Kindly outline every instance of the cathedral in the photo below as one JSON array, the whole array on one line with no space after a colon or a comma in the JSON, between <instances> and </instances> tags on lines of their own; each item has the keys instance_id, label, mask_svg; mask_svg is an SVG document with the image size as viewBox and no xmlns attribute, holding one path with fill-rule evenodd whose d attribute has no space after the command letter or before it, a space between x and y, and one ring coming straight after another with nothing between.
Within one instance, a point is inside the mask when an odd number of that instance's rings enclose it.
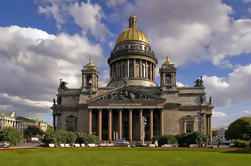
<instances>
[{"instance_id":1,"label":"cathedral","mask_svg":"<svg viewBox=\"0 0 251 166\"><path fill-rule=\"evenodd\" d=\"M209 136L210 140L212 137L211 122L211 118L213 106L211 103L211 98L207 100L202 78L195 81L194 87L177 87L176 82L176 66L168 59L159 67L160 81L160 86L156 82L156 77L155 72L158 61L152 49L148 38L136 25L136 18L132 13L129 19L129 27L124 30L118 37L115 45L107 62L110 69L110 80L106 87L98 87L99 71L90 58L88 65L87 63L82 70L82 86L77 89L72 89L67 87L65 82L61 80L57 95L57 101L54 100L54 104L51 108L53 111L53 124L55 130L62 130L84 132L90 134L97 135L101 141L114 141L117 139L125 139L129 141L150 141L154 136L165 135L174 135L191 132L198 131Z\"/></svg>"}]
</instances>

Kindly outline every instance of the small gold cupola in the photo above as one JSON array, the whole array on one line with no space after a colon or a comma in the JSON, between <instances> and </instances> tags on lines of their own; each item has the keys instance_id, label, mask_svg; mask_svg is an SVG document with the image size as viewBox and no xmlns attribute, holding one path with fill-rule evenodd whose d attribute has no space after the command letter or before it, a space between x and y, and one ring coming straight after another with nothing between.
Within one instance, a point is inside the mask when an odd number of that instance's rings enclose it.
<instances>
[{"instance_id":1,"label":"small gold cupola","mask_svg":"<svg viewBox=\"0 0 251 166\"><path fill-rule=\"evenodd\" d=\"M89 62L87 65L86 64L82 70L82 89L90 88L94 89L98 88L98 84L99 72L97 68L92 61L92 60L90 57Z\"/></svg>"},{"instance_id":2,"label":"small gold cupola","mask_svg":"<svg viewBox=\"0 0 251 166\"><path fill-rule=\"evenodd\" d=\"M91 59L90 57L89 62L86 66L92 67L96 67L95 66L92 61L92 57Z\"/></svg>"},{"instance_id":3,"label":"small gold cupola","mask_svg":"<svg viewBox=\"0 0 251 166\"><path fill-rule=\"evenodd\" d=\"M168 64L172 64L172 62L170 60L168 56L167 55L166 60L163 64L164 65Z\"/></svg>"},{"instance_id":4,"label":"small gold cupola","mask_svg":"<svg viewBox=\"0 0 251 166\"><path fill-rule=\"evenodd\" d=\"M169 88L176 87L176 72L177 68L175 66L170 60L168 56L167 56L166 60L162 65L159 70L160 76L160 83L161 87L167 87Z\"/></svg>"}]
</instances>

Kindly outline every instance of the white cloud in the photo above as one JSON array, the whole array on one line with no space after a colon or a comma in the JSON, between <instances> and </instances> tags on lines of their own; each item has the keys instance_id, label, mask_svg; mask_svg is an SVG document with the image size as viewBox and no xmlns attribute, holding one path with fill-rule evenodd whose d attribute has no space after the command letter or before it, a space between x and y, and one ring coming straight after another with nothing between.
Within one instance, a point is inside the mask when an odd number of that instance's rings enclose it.
<instances>
[{"instance_id":1,"label":"white cloud","mask_svg":"<svg viewBox=\"0 0 251 166\"><path fill-rule=\"evenodd\" d=\"M56 21L57 22L57 26L60 30L61 28L61 24L63 24L65 20L62 17L59 12L60 12L59 5L54 3L52 3L50 7L50 5L44 7L40 6L39 7L39 13L42 13L48 16L52 15Z\"/></svg>"},{"instance_id":2,"label":"white cloud","mask_svg":"<svg viewBox=\"0 0 251 166\"><path fill-rule=\"evenodd\" d=\"M251 14L251 8L248 8L248 13Z\"/></svg>"},{"instance_id":3,"label":"white cloud","mask_svg":"<svg viewBox=\"0 0 251 166\"><path fill-rule=\"evenodd\" d=\"M1 77L0 92L1 96L0 105L11 105L11 108L5 107L6 112L11 112L15 111L24 116L27 112L42 113L49 111L49 106L56 93L60 78L63 78L63 80L69 82L69 87L80 88L81 80L81 68L88 63L88 59L92 57L94 62L98 67L104 64L105 58L102 54L102 49L100 45L91 43L86 36L77 34L73 35L70 35L63 33L56 35L52 35L38 29L32 28L25 28L17 26L12 26L8 27L0 27L0 69Z\"/></svg>"},{"instance_id":4,"label":"white cloud","mask_svg":"<svg viewBox=\"0 0 251 166\"><path fill-rule=\"evenodd\" d=\"M241 0L245 3L247 3L251 2L251 0Z\"/></svg>"},{"instance_id":5,"label":"white cloud","mask_svg":"<svg viewBox=\"0 0 251 166\"><path fill-rule=\"evenodd\" d=\"M251 94L248 89L251 89L251 83L250 85L251 79L251 64L250 64L246 66L239 66L235 68L233 72L229 74L227 78L220 78L216 76L212 76L208 77L209 76L204 76L205 85L208 96L212 96L213 98L213 105L221 107L228 106L242 102L251 102Z\"/></svg>"},{"instance_id":6,"label":"white cloud","mask_svg":"<svg viewBox=\"0 0 251 166\"><path fill-rule=\"evenodd\" d=\"M106 4L111 7L112 5L112 7L123 4L127 1L125 0L106 0Z\"/></svg>"},{"instance_id":7,"label":"white cloud","mask_svg":"<svg viewBox=\"0 0 251 166\"><path fill-rule=\"evenodd\" d=\"M171 57L175 64L179 66L192 61L197 62L204 60L211 59L206 48L210 43L212 35L216 32L224 30L230 26L230 19L228 15L232 12L232 8L216 0L201 0L197 1L191 0L179 0L175 1L171 0L159 0L158 2L147 0L136 1L136 7L135 9L138 20L138 26L141 26L143 30L147 33L161 64L167 55Z\"/></svg>"},{"instance_id":8,"label":"white cloud","mask_svg":"<svg viewBox=\"0 0 251 166\"><path fill-rule=\"evenodd\" d=\"M110 77L109 70L104 70L102 74L102 77L100 77L99 82L99 86L102 86L100 87L104 86L103 87L106 86L108 83L110 79Z\"/></svg>"},{"instance_id":9,"label":"white cloud","mask_svg":"<svg viewBox=\"0 0 251 166\"><path fill-rule=\"evenodd\" d=\"M12 107L12 105L0 104L0 109L1 111L4 110L8 109Z\"/></svg>"},{"instance_id":10,"label":"white cloud","mask_svg":"<svg viewBox=\"0 0 251 166\"><path fill-rule=\"evenodd\" d=\"M91 3L91 1L84 2L80 2L72 0L58 0L54 1L50 0L46 0L45 3L40 4L39 8L39 12L48 16L53 16L53 17L56 21L58 29L59 28L61 28L61 25L73 17L74 21L78 26L82 28L83 33L92 35L97 39L101 39L99 40L104 41L107 35L111 35L111 33L106 26L102 21L105 17L105 16L103 12L102 7L97 4Z\"/></svg>"},{"instance_id":11,"label":"white cloud","mask_svg":"<svg viewBox=\"0 0 251 166\"><path fill-rule=\"evenodd\" d=\"M4 99L3 100L5 99L12 103L22 104L23 105L35 107L46 108L50 108L48 107L52 106L52 102L44 101L36 101L28 99L25 99L18 96L10 96L6 93L0 93L0 98ZM7 105L6 108L9 108L10 106L11 105Z\"/></svg>"},{"instance_id":12,"label":"white cloud","mask_svg":"<svg viewBox=\"0 0 251 166\"><path fill-rule=\"evenodd\" d=\"M185 85L184 84L180 82L176 82L177 86L180 87L185 87Z\"/></svg>"},{"instance_id":13,"label":"white cloud","mask_svg":"<svg viewBox=\"0 0 251 166\"><path fill-rule=\"evenodd\" d=\"M80 3L75 3L68 8L75 21L75 23L81 27L85 33L88 33L89 32L94 36L99 39L104 40L106 35L110 33L108 29L106 27L101 21L104 17L104 15L101 6L100 6L97 4L92 4L89 2L86 3L82 2L79 4Z\"/></svg>"},{"instance_id":14,"label":"white cloud","mask_svg":"<svg viewBox=\"0 0 251 166\"><path fill-rule=\"evenodd\" d=\"M251 110L244 110L243 112L244 116L251 116Z\"/></svg>"},{"instance_id":15,"label":"white cloud","mask_svg":"<svg viewBox=\"0 0 251 166\"><path fill-rule=\"evenodd\" d=\"M213 117L216 118L225 118L227 116L226 113L218 111L213 111L212 114Z\"/></svg>"},{"instance_id":16,"label":"white cloud","mask_svg":"<svg viewBox=\"0 0 251 166\"><path fill-rule=\"evenodd\" d=\"M163 63L167 55L172 59L174 63L178 66L186 64L190 62L198 62L208 60L214 64L224 67L231 68L233 67L228 58L239 55L243 53L251 53L251 48L248 46L251 41L251 19L240 19L236 20L230 16L234 12L231 7L219 0L200 0L196 1L192 0L158 0L158 3L150 0L137 0L134 4L127 2L111 16L121 18L121 12L128 18L130 12L134 11L138 19L137 25L148 35L152 46L159 60L159 66Z\"/></svg>"},{"instance_id":17,"label":"white cloud","mask_svg":"<svg viewBox=\"0 0 251 166\"><path fill-rule=\"evenodd\" d=\"M210 43L210 45L209 50L212 57L212 60L214 64L218 65L225 61L226 58L229 57L239 55L243 53L249 54L251 51L250 45L251 41L251 19L240 19L238 20L234 20L231 25L231 27L223 32L218 33L214 35Z\"/></svg>"}]
</instances>

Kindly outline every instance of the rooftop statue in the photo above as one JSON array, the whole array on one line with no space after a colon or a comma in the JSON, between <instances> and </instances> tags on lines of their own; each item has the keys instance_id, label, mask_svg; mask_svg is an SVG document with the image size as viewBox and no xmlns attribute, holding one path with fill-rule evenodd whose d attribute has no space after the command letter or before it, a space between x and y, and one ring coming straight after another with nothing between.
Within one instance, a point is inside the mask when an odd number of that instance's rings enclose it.
<instances>
[{"instance_id":1,"label":"rooftop statue","mask_svg":"<svg viewBox=\"0 0 251 166\"><path fill-rule=\"evenodd\" d=\"M193 83L195 83L194 87L199 87L204 88L203 82L204 82L202 78L202 76Z\"/></svg>"},{"instance_id":2,"label":"rooftop statue","mask_svg":"<svg viewBox=\"0 0 251 166\"><path fill-rule=\"evenodd\" d=\"M68 89L66 86L68 83L64 81L63 82L61 78L60 81L59 89Z\"/></svg>"}]
</instances>

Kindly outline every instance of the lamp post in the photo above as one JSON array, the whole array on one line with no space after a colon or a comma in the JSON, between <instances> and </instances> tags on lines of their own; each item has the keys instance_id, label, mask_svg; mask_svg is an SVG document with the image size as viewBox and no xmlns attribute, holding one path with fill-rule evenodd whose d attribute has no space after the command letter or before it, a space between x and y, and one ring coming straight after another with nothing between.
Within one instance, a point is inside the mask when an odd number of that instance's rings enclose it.
<instances>
[{"instance_id":1,"label":"lamp post","mask_svg":"<svg viewBox=\"0 0 251 166\"><path fill-rule=\"evenodd\" d=\"M143 123L143 133L142 134L143 138L143 142L142 143L144 147L145 134L145 126L147 121L145 117L143 115L142 119Z\"/></svg>"}]
</instances>

